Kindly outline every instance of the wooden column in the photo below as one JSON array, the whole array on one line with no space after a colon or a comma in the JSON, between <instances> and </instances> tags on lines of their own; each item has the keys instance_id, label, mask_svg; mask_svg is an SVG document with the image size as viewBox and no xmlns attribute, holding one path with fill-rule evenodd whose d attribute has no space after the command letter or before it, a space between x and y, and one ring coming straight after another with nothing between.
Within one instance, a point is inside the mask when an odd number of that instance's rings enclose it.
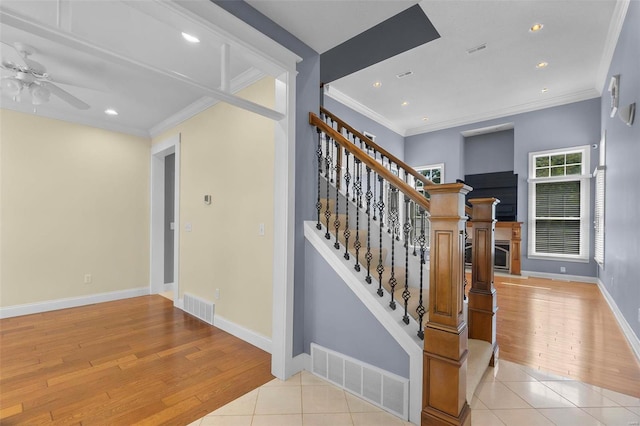
<instances>
[{"instance_id":1,"label":"wooden column","mask_svg":"<svg viewBox=\"0 0 640 426\"><path fill-rule=\"evenodd\" d=\"M510 252L510 273L516 275L521 275L521 222L512 222L511 225Z\"/></svg>"},{"instance_id":2,"label":"wooden column","mask_svg":"<svg viewBox=\"0 0 640 426\"><path fill-rule=\"evenodd\" d=\"M467 326L463 317L464 233L466 218L464 208L465 195L472 189L468 186L457 183L424 186L431 198L430 221L430 283L429 320L425 327L423 371L423 408L421 418L422 425L470 425L471 419L469 406L466 400L467 346Z\"/></svg>"},{"instance_id":3,"label":"wooden column","mask_svg":"<svg viewBox=\"0 0 640 426\"><path fill-rule=\"evenodd\" d=\"M469 293L469 310L468 314L469 328L469 338L483 340L492 344L493 354L489 365L494 366L498 358L498 348L496 338L496 325L497 299L494 285L495 215L495 206L500 202L495 198L469 199L473 207L471 220L472 228L472 263L471 286Z\"/></svg>"}]
</instances>

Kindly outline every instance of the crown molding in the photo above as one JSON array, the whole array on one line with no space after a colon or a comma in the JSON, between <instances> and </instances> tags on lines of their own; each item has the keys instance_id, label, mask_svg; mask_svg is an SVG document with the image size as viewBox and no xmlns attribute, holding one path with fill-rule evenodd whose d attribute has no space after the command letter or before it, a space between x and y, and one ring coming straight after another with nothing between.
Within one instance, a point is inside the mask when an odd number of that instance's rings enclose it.
<instances>
[{"instance_id":1,"label":"crown molding","mask_svg":"<svg viewBox=\"0 0 640 426\"><path fill-rule=\"evenodd\" d=\"M206 96L205 96L158 123L149 129L148 133L153 138L175 127L185 121L213 106L222 101ZM231 93L236 93L253 84L266 76L265 73L255 68L251 68L238 76L231 81Z\"/></svg>"},{"instance_id":2,"label":"crown molding","mask_svg":"<svg viewBox=\"0 0 640 426\"><path fill-rule=\"evenodd\" d=\"M624 23L628 8L630 4L630 0L618 0L615 5L604 47L603 53L601 57L601 61L596 74L596 86L601 96L608 82L607 76L609 71L617 43Z\"/></svg>"},{"instance_id":3,"label":"crown molding","mask_svg":"<svg viewBox=\"0 0 640 426\"><path fill-rule=\"evenodd\" d=\"M394 132L400 134L401 136L405 136L405 129L397 126L390 120L361 103L338 90L329 84L330 85L325 85L325 89L324 94L372 120Z\"/></svg>"},{"instance_id":4,"label":"crown molding","mask_svg":"<svg viewBox=\"0 0 640 426\"><path fill-rule=\"evenodd\" d=\"M495 119L503 118L523 113L567 104L582 101L599 97L601 93L595 88L590 88L575 92L565 94L539 101L530 102L476 114L460 117L454 119L431 123L427 125L409 129L405 132L405 136L411 136L465 125Z\"/></svg>"}]
</instances>

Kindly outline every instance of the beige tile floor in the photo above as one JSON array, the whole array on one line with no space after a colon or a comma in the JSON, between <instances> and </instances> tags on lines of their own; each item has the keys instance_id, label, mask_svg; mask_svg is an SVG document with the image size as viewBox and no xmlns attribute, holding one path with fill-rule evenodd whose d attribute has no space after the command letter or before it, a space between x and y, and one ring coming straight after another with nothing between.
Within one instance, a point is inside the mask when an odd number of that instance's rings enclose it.
<instances>
[{"instance_id":1,"label":"beige tile floor","mask_svg":"<svg viewBox=\"0 0 640 426\"><path fill-rule=\"evenodd\" d=\"M640 426L640 399L502 360L497 369L489 368L475 392L471 405L473 426L542 426L551 425L574 426ZM284 382L276 379L247 394L194 422L190 426L408 426L412 424L396 417L307 372L303 371Z\"/></svg>"}]
</instances>

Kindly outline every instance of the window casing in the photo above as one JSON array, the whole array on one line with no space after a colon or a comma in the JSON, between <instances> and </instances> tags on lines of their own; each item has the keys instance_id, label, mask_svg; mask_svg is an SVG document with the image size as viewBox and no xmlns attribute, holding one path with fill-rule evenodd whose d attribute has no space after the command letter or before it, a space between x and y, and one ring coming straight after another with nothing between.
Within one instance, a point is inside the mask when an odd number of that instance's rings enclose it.
<instances>
[{"instance_id":1,"label":"window casing","mask_svg":"<svg viewBox=\"0 0 640 426\"><path fill-rule=\"evenodd\" d=\"M416 167L415 170L433 182L440 185L444 180L444 163ZM413 226L412 232L411 245L419 245L416 240L421 236L423 222L421 218L420 210L415 202L411 201L410 206L410 219ZM427 216L424 221L424 228L426 240L426 248L430 248L430 223L427 212ZM423 183L412 178L414 187L418 192L422 194L428 199L430 198L428 193L426 193Z\"/></svg>"},{"instance_id":2,"label":"window casing","mask_svg":"<svg viewBox=\"0 0 640 426\"><path fill-rule=\"evenodd\" d=\"M538 258L588 262L590 221L589 216L589 200L590 176L588 171L590 163L589 154L589 145L572 148L529 153L529 193L528 258Z\"/></svg>"}]
</instances>

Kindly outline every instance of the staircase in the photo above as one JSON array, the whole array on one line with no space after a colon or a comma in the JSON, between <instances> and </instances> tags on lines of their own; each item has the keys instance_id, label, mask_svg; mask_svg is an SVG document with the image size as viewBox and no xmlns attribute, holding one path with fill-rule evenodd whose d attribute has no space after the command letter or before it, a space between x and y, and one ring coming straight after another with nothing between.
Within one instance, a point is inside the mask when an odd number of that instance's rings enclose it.
<instances>
[{"instance_id":1,"label":"staircase","mask_svg":"<svg viewBox=\"0 0 640 426\"><path fill-rule=\"evenodd\" d=\"M495 342L495 292L493 288L493 235L495 199L472 200L473 208L465 205L463 195L472 189L461 183L436 185L325 109L321 109L321 118L311 112L310 123L318 129L317 153L317 216L315 224L305 224L305 234L324 255L341 258L341 276L375 315L388 325L387 329L410 355L410 418L414 423L431 424L466 424L470 419L469 402L487 366L497 360L497 346ZM470 322L467 328L467 304L463 302L466 284L463 255L467 217L473 215L474 245L469 317ZM417 181L426 191L424 195L414 189ZM425 369L416 368L419 358ZM481 241L486 245L478 250Z\"/></svg>"}]
</instances>

